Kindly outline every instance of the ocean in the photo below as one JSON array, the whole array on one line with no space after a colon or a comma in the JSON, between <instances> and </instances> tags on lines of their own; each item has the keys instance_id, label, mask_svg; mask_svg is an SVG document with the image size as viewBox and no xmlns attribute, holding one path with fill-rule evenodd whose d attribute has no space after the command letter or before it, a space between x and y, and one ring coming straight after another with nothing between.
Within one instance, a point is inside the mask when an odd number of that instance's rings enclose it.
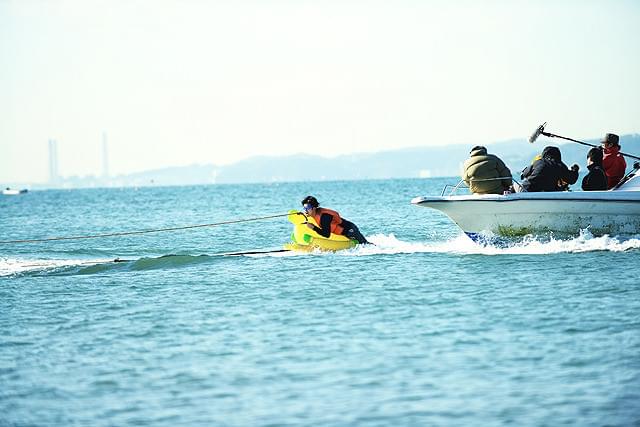
<instances>
[{"instance_id":1,"label":"ocean","mask_svg":"<svg viewBox=\"0 0 640 427\"><path fill-rule=\"evenodd\" d=\"M480 245L472 242L445 215L409 204L413 196L438 195L449 179L418 179L35 191L25 195L0 197L0 241L103 234L218 223L222 225L154 233L32 243L0 243L0 426L447 426L451 425L584 426L640 426L640 236L552 236L528 237ZM235 223L231 221L285 214L309 194L355 223L374 245L333 253L282 253L224 256L228 252L278 250L288 241L292 226L282 217Z\"/></svg>"}]
</instances>

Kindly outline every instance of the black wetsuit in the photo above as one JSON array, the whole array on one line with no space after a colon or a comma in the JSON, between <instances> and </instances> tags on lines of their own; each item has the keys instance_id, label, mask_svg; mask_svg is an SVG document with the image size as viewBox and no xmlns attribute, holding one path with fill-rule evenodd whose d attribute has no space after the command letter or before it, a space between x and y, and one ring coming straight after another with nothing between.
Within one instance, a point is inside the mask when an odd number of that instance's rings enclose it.
<instances>
[{"instance_id":1,"label":"black wetsuit","mask_svg":"<svg viewBox=\"0 0 640 427\"><path fill-rule=\"evenodd\" d=\"M366 239L361 233L356 225L348 220L342 219L341 227L344 229L343 235L351 239L357 240L359 244L366 244L370 243ZM315 227L314 225L314 230L320 235L326 238L329 238L331 231L331 224L333 216L329 214L321 214L320 221L320 227Z\"/></svg>"}]
</instances>

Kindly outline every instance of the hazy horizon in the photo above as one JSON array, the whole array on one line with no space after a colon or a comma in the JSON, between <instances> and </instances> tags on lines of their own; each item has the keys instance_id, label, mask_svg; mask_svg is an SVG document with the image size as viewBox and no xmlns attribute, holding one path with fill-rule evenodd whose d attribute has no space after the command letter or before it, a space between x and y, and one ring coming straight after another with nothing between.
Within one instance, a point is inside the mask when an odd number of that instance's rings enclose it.
<instances>
[{"instance_id":1,"label":"hazy horizon","mask_svg":"<svg viewBox=\"0 0 640 427\"><path fill-rule=\"evenodd\" d=\"M640 3L633 1L516 1L460 2L433 1L367 2L359 1L303 3L293 1L147 2L62 0L0 2L0 110L0 182L48 182L48 139L58 141L59 172L63 176L99 175L102 170L102 134L107 132L110 175L194 164L228 165L255 155L284 156L299 153L328 156L452 144L486 144L528 136L542 121L549 121L549 131L579 139L594 139L608 132L635 134L640 113L640 59L638 55Z\"/></svg>"},{"instance_id":2,"label":"hazy horizon","mask_svg":"<svg viewBox=\"0 0 640 427\"><path fill-rule=\"evenodd\" d=\"M159 186L182 186L210 184L235 184L319 181L452 177L458 176L472 146L468 144L450 144L443 146L417 146L371 152L362 152L326 157L310 154L296 153L279 156L256 155L228 165L218 165L208 162L197 162L187 165L170 165L124 174L114 174L106 175L99 173L81 176L60 174L57 179L46 182L5 182L0 184L4 186L34 189L54 189ZM558 138L548 138L541 136L534 144L530 144L525 137L485 144L490 153L498 155L507 165L516 177L546 145L560 146L563 160L567 165L576 164L586 171L585 157L588 147ZM640 134L619 135L624 152L634 155L640 154ZM586 143L597 144L601 138L584 139ZM628 168L633 164L628 159Z\"/></svg>"}]
</instances>

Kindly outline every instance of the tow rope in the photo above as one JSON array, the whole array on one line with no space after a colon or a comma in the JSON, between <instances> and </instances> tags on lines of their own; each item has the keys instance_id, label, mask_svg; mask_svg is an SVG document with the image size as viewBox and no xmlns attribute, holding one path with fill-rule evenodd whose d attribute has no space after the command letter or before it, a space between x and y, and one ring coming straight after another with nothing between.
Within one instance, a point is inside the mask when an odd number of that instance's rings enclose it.
<instances>
[{"instance_id":1,"label":"tow rope","mask_svg":"<svg viewBox=\"0 0 640 427\"><path fill-rule=\"evenodd\" d=\"M203 224L164 228L144 230L119 232L90 235L74 236L53 237L37 239L30 239L14 240L0 241L0 244L36 243L41 242L68 240L74 240L100 238L143 234L161 232L173 231L216 226L269 219L288 216L290 213L280 214L244 219L233 220L214 223Z\"/></svg>"}]
</instances>

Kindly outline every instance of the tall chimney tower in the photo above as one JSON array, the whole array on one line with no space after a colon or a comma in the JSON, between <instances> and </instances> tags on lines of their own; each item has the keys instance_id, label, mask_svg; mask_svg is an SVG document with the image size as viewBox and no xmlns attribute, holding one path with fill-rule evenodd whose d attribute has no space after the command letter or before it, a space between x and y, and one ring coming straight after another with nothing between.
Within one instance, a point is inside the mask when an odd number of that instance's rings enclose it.
<instances>
[{"instance_id":1,"label":"tall chimney tower","mask_svg":"<svg viewBox=\"0 0 640 427\"><path fill-rule=\"evenodd\" d=\"M49 139L48 143L49 153L49 184L57 184L59 179L58 166L57 141L53 140L54 139Z\"/></svg>"},{"instance_id":2,"label":"tall chimney tower","mask_svg":"<svg viewBox=\"0 0 640 427\"><path fill-rule=\"evenodd\" d=\"M103 132L102 137L102 177L104 178L109 178L108 159L107 133Z\"/></svg>"}]
</instances>

